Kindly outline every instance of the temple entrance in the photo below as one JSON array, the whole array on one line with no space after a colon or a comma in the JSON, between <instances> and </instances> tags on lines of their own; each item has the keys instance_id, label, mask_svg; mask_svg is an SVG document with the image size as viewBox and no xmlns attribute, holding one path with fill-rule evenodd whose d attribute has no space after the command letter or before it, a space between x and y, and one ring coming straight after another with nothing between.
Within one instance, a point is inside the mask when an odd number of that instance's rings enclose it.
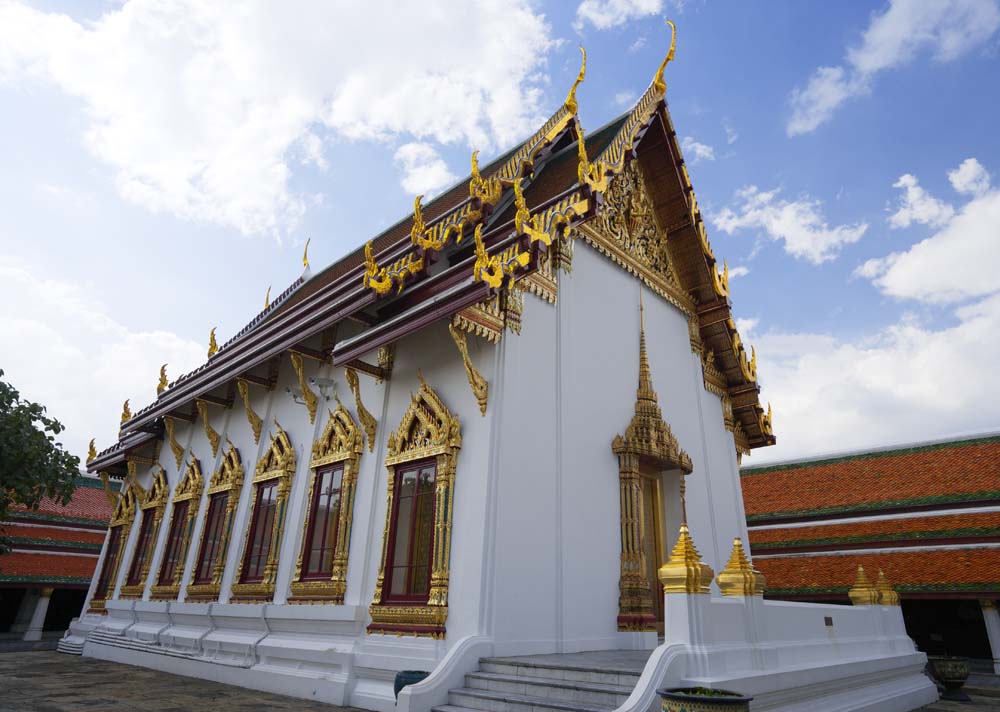
<instances>
[{"instance_id":1,"label":"temple entrance","mask_svg":"<svg viewBox=\"0 0 1000 712\"><path fill-rule=\"evenodd\" d=\"M664 514L661 482L658 473L643 473L641 478L643 495L643 529L645 537L643 548L645 555L645 574L652 596L653 611L656 618L657 634L664 635L664 600L658 578L658 569L666 561L663 531Z\"/></svg>"}]
</instances>

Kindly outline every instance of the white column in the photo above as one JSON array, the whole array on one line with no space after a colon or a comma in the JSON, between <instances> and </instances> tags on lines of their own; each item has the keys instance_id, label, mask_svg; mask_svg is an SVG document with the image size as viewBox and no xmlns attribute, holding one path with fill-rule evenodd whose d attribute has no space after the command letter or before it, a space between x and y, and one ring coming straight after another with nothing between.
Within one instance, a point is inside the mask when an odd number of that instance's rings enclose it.
<instances>
[{"instance_id":1,"label":"white column","mask_svg":"<svg viewBox=\"0 0 1000 712\"><path fill-rule=\"evenodd\" d=\"M53 592L53 588L48 587L41 589L40 595L35 606L29 626L23 638L24 641L37 641L41 640L45 619L51 596Z\"/></svg>"},{"instance_id":2,"label":"white column","mask_svg":"<svg viewBox=\"0 0 1000 712\"><path fill-rule=\"evenodd\" d=\"M981 600L980 602L985 625L992 653L994 673L1000 675L1000 613L997 608L997 602L993 600Z\"/></svg>"},{"instance_id":3,"label":"white column","mask_svg":"<svg viewBox=\"0 0 1000 712\"><path fill-rule=\"evenodd\" d=\"M10 633L23 634L27 629L38 598L38 589L28 587L25 591L20 603L18 611L15 620L10 629Z\"/></svg>"}]
</instances>

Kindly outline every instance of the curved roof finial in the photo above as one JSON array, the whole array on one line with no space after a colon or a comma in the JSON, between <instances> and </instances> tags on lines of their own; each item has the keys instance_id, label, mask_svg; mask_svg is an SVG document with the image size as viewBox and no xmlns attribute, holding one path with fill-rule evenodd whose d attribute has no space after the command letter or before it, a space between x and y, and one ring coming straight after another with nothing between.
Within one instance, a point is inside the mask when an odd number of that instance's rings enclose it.
<instances>
[{"instance_id":1,"label":"curved roof finial","mask_svg":"<svg viewBox=\"0 0 1000 712\"><path fill-rule=\"evenodd\" d=\"M665 68L668 63L674 59L676 43L676 25L670 20L665 21L671 28L671 41L668 53L654 76L653 84L660 94L664 94L666 89L665 82L663 78Z\"/></svg>"},{"instance_id":2,"label":"curved roof finial","mask_svg":"<svg viewBox=\"0 0 1000 712\"><path fill-rule=\"evenodd\" d=\"M305 244L302 260L304 267L308 269L310 267L308 259L308 251L309 245L311 241L311 238L308 238Z\"/></svg>"},{"instance_id":3,"label":"curved roof finial","mask_svg":"<svg viewBox=\"0 0 1000 712\"><path fill-rule=\"evenodd\" d=\"M584 79L586 70L586 50L581 44L579 47L582 57L582 62L578 75L571 88L564 103L564 105L569 113L576 114L578 109L578 104L576 98L576 92L577 88Z\"/></svg>"}]
</instances>

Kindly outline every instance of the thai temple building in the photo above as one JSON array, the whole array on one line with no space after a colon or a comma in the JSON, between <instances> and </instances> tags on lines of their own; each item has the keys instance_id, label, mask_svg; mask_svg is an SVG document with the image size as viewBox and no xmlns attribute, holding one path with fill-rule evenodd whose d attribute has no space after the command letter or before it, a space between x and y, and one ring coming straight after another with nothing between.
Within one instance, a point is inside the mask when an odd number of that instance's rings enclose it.
<instances>
[{"instance_id":1,"label":"thai temple building","mask_svg":"<svg viewBox=\"0 0 1000 712\"><path fill-rule=\"evenodd\" d=\"M84 611L60 643L65 652L371 710L658 710L657 687L685 684L713 686L752 695L759 710L910 710L937 699L888 581L856 585L853 606L763 600L766 582L751 562L739 468L740 456L775 442L768 409L760 404L754 351L742 342L732 317L725 268L713 253L665 100L665 70L674 46L633 109L586 136L577 118L576 80L563 104L529 139L480 169L474 153L469 177L425 205L418 196L412 214L325 270L306 273L229 341L218 347L213 333L206 363L170 383L162 376L156 400L133 414L126 403L118 442L89 459L88 468L124 483ZM393 699L393 677L405 669L431 673Z\"/></svg>"},{"instance_id":2,"label":"thai temple building","mask_svg":"<svg viewBox=\"0 0 1000 712\"><path fill-rule=\"evenodd\" d=\"M742 481L753 561L768 578L767 598L846 603L859 564L873 574L883 570L900 597L907 632L925 654L969 657L979 671L1000 674L1000 503L1000 433L984 433L964 437L914 443L743 468Z\"/></svg>"}]
</instances>

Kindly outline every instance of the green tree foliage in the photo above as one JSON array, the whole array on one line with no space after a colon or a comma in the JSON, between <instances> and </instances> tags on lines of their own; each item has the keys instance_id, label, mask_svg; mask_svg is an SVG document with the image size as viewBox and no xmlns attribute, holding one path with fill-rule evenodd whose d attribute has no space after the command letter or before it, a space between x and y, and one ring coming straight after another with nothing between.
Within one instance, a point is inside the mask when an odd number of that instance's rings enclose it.
<instances>
[{"instance_id":1,"label":"green tree foliage","mask_svg":"<svg viewBox=\"0 0 1000 712\"><path fill-rule=\"evenodd\" d=\"M54 438L65 429L56 419L46 416L45 406L22 399L15 388L3 380L4 371L0 368L0 523L8 518L10 507L19 504L35 510L43 498L50 498L64 505L69 503L76 486L75 481L79 471L79 458L65 451L62 444ZM0 535L0 554L9 548Z\"/></svg>"}]
</instances>

